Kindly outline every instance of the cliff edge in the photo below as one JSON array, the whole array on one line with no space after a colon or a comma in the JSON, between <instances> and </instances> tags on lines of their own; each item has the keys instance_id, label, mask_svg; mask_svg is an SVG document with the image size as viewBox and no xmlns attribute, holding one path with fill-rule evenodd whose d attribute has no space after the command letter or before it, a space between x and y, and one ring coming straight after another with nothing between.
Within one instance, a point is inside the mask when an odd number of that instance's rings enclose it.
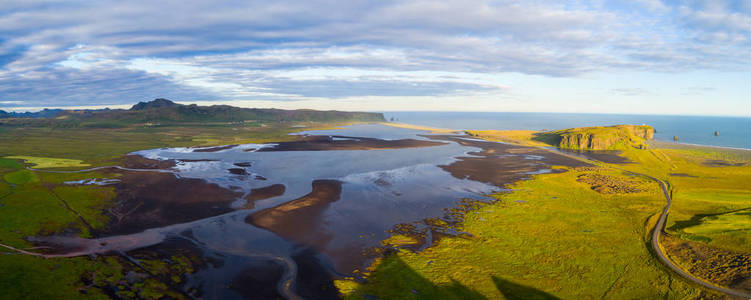
<instances>
[{"instance_id":1,"label":"cliff edge","mask_svg":"<svg viewBox=\"0 0 751 300\"><path fill-rule=\"evenodd\" d=\"M538 138L546 140L549 144L556 145L562 149L583 150L623 150L631 148L642 149L646 149L647 145L646 141L654 138L655 131L653 127L645 125L614 125L616 126L598 127L589 127L566 129L553 131L540 134Z\"/></svg>"}]
</instances>

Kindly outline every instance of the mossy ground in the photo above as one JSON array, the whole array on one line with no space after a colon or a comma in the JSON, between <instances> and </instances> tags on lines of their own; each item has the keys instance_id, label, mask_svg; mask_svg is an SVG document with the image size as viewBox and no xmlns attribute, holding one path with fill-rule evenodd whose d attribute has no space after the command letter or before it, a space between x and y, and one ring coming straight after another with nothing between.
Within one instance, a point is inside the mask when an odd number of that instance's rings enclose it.
<instances>
[{"instance_id":1,"label":"mossy ground","mask_svg":"<svg viewBox=\"0 0 751 300\"><path fill-rule=\"evenodd\" d=\"M704 242L709 245L735 251L751 253L751 211L751 166L746 158L727 153L720 149L707 149L696 150L676 149L654 149L647 151L627 151L623 154L636 163L623 165L624 169L634 170L652 175L665 181L670 185L673 195L673 202L666 226L669 234L685 239ZM719 159L731 163L727 166L708 165L706 161Z\"/></svg>"},{"instance_id":2,"label":"mossy ground","mask_svg":"<svg viewBox=\"0 0 751 300\"><path fill-rule=\"evenodd\" d=\"M529 181L523 181L511 186L514 192L494 195L499 200L468 214L460 229L471 234L472 238L444 238L436 245L418 253L404 250L375 264L367 284L353 286L351 282L339 282L350 292L346 298L359 299L374 295L381 299L547 299L557 297L566 299L627 298L672 298L679 299L698 295L700 291L667 270L652 256L648 247L650 217L659 212L664 202L658 186L654 184L637 193L623 194L602 194L592 189L590 185L577 181L578 175L595 173L628 180L632 178L618 171L596 168L571 170L563 173L540 175Z\"/></svg>"},{"instance_id":3,"label":"mossy ground","mask_svg":"<svg viewBox=\"0 0 751 300\"><path fill-rule=\"evenodd\" d=\"M496 195L500 201L469 213L461 229L472 234L472 238L445 238L436 245L420 253L404 250L384 258L373 265L366 285L343 280L337 283L347 298L360 299L374 295L380 298L421 299L429 298L480 299L525 299L664 298L673 299L722 297L688 282L661 265L651 252L649 244L650 231L665 202L656 184L638 184L638 192L605 194L596 192L588 181L576 180L583 175L591 176L593 170L580 169L558 174L545 174L513 185L511 193ZM667 182L673 193L673 202L666 228L671 237L668 253L680 267L717 284L724 285L747 273L751 259L751 170L749 153L708 147L670 147L659 144L650 146L650 150L627 149L621 154L634 162L597 169L596 174L631 182L636 179L618 170L629 170L652 175ZM472 134L487 139L530 145L540 145L532 131L479 131ZM715 255L697 260L696 251L688 251L676 245L681 242L704 255ZM728 164L706 164L714 159Z\"/></svg>"}]
</instances>

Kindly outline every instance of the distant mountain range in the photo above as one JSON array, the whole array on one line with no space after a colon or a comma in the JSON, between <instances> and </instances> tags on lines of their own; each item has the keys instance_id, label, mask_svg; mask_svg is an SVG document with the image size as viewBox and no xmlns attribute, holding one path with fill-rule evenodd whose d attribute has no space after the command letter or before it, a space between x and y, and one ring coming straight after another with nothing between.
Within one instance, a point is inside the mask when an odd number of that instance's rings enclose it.
<instances>
[{"instance_id":1,"label":"distant mountain range","mask_svg":"<svg viewBox=\"0 0 751 300\"><path fill-rule=\"evenodd\" d=\"M167 99L158 98L152 101L138 103L128 110L120 109L76 110L47 109L32 113L28 112L20 113L0 111L0 124L13 125L45 125L71 127L119 127L141 123L158 123L162 124L179 123L222 122L303 122L307 121L324 122L332 122L355 121L374 122L385 121L382 113L330 111L242 108L225 105L204 106L179 104Z\"/></svg>"},{"instance_id":2,"label":"distant mountain range","mask_svg":"<svg viewBox=\"0 0 751 300\"><path fill-rule=\"evenodd\" d=\"M25 112L21 113L15 112L6 112L0 109L0 118L44 118L53 117L64 110L60 109L44 109L38 112Z\"/></svg>"}]
</instances>

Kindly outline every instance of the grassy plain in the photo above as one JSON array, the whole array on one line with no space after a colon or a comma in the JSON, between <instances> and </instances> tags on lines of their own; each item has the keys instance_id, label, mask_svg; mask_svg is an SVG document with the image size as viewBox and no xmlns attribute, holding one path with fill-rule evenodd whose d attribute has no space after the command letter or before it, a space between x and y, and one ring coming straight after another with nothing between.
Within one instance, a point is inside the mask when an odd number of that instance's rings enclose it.
<instances>
[{"instance_id":1,"label":"grassy plain","mask_svg":"<svg viewBox=\"0 0 751 300\"><path fill-rule=\"evenodd\" d=\"M337 283L348 298L359 299L368 297L418 299L438 297L460 299L524 299L665 298L674 299L723 297L689 283L665 268L655 259L648 243L650 230L665 202L655 183L638 193L606 195L598 193L577 179L593 170L580 169L558 174L544 174L511 186L512 192L494 195L500 200L468 215L461 229L471 234L473 238L449 237L421 253L402 250L374 264L365 285L343 280ZM745 151L652 142L649 150L623 149L622 155L633 162L595 171L614 177L629 178L619 169L649 174L667 182L673 194L673 202L666 227L669 235L663 241L669 256L682 268L699 277L719 285L743 289L751 277L751 184L751 152ZM536 131L469 131L471 135L491 140L534 146L551 146L550 142L541 142Z\"/></svg>"},{"instance_id":2,"label":"grassy plain","mask_svg":"<svg viewBox=\"0 0 751 300\"><path fill-rule=\"evenodd\" d=\"M640 183L636 185L641 192L625 194L600 194L588 184L579 181L579 176L594 173L620 179L627 182L634 179L618 171L599 168L582 168L556 174L537 175L533 180L519 182L510 187L514 192L496 194L497 201L468 214L460 230L470 233L471 237L457 237L445 238L423 252L403 250L376 263L365 285L344 281L338 283L347 294L347 298L360 299L373 295L383 299L531 299L663 298L680 299L698 296L700 291L667 270L654 259L647 245L653 217L665 203L656 184Z\"/></svg>"}]
</instances>

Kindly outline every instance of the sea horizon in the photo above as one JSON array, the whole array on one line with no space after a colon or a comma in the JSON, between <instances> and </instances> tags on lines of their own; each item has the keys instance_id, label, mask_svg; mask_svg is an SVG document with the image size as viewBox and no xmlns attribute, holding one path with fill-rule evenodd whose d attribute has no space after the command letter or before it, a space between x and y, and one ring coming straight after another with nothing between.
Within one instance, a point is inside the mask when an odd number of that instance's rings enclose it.
<instances>
[{"instance_id":1,"label":"sea horizon","mask_svg":"<svg viewBox=\"0 0 751 300\"><path fill-rule=\"evenodd\" d=\"M578 113L498 112L447 112L425 111L392 111L383 113L386 120L412 124L440 128L462 130L533 130L544 131L578 127L601 126L608 126L626 124L653 126L656 130L655 139L659 141L672 142L688 145L709 146L743 150L751 150L751 141L744 137L751 136L751 117L721 116L644 115L632 114ZM678 137L678 141L673 140L674 135ZM715 131L719 131L719 136L714 135Z\"/></svg>"}]
</instances>

